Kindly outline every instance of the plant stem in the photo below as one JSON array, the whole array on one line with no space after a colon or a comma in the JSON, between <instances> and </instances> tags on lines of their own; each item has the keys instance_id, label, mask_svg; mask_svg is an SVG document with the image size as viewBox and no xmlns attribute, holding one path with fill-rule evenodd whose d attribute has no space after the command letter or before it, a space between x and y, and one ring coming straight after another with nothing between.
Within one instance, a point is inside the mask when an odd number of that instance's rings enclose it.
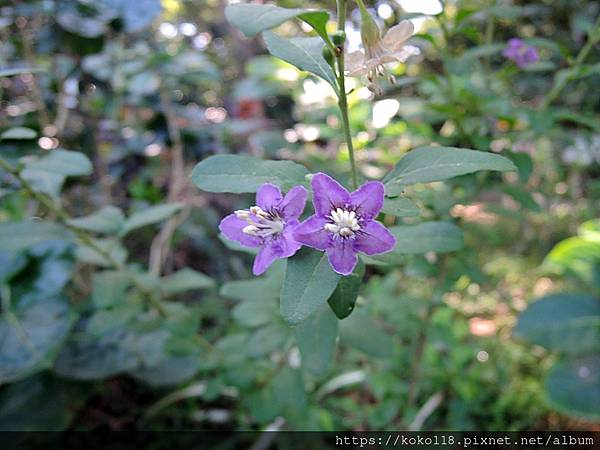
<instances>
[{"instance_id":1,"label":"plant stem","mask_svg":"<svg viewBox=\"0 0 600 450\"><path fill-rule=\"evenodd\" d=\"M183 142L181 136L181 130L177 121L177 116L171 100L170 92L165 85L163 80L163 84L159 90L161 107L166 120L168 133L171 144L171 165L170 180L167 198L169 202L173 202L177 200L183 191L185 184L185 164L183 150ZM149 266L150 272L156 276L160 276L169 252L169 247L174 233L176 229L189 215L189 208L185 208L182 212L173 217L167 221L153 241L151 247L149 262Z\"/></svg>"},{"instance_id":2,"label":"plant stem","mask_svg":"<svg viewBox=\"0 0 600 450\"><path fill-rule=\"evenodd\" d=\"M357 168L356 164L349 118L347 96L345 87L344 48L345 43L336 50L336 56L338 71L338 79L339 91L338 104L341 113L345 138L348 150L352 174L352 185L355 190L358 186ZM346 19L346 0L337 0L338 31L344 31Z\"/></svg>"},{"instance_id":3,"label":"plant stem","mask_svg":"<svg viewBox=\"0 0 600 450\"><path fill-rule=\"evenodd\" d=\"M19 171L0 157L0 167L15 177L19 182L24 190L33 198L43 205L56 216L58 222L74 233L81 243L100 255L115 269L121 271L127 271L126 265L116 259L106 250L98 245L89 234L82 230L69 224L70 217L62 207L56 205L50 198L35 190L27 180L23 178ZM167 312L155 293L147 289L132 276L130 276L132 283L143 293L147 296L150 303L157 308L161 315L166 316Z\"/></svg>"},{"instance_id":4,"label":"plant stem","mask_svg":"<svg viewBox=\"0 0 600 450\"><path fill-rule=\"evenodd\" d=\"M568 69L562 69L571 71L571 73L575 73L580 66L585 60L593 47L600 39L600 15L589 33L587 42L577 55L575 59ZM541 108L544 109L548 107L551 103L555 101L571 79L569 75L557 83L557 78L555 78L554 85L542 103Z\"/></svg>"}]
</instances>

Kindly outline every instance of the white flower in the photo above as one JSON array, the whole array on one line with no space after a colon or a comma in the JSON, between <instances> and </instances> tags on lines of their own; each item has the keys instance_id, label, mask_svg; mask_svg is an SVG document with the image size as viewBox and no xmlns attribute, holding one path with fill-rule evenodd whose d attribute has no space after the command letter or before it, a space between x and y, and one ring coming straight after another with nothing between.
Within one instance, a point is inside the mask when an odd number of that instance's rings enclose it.
<instances>
[{"instance_id":1,"label":"white flower","mask_svg":"<svg viewBox=\"0 0 600 450\"><path fill-rule=\"evenodd\" d=\"M361 76L366 75L369 81L369 89L375 92L381 92L375 81L377 77L387 76L391 83L395 82L394 78L385 67L385 63L404 62L410 53L403 48L414 32L414 26L410 20L404 20L390 29L383 37L374 21L369 14L365 12L368 16L362 15L362 21L361 32L363 49L346 55L345 60L346 71L349 76Z\"/></svg>"}]
</instances>

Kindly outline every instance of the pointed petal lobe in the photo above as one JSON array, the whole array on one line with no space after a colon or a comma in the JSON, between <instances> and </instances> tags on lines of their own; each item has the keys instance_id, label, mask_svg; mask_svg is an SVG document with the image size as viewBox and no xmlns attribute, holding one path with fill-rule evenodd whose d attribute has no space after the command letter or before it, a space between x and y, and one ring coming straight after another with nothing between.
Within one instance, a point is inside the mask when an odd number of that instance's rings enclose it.
<instances>
[{"instance_id":1,"label":"pointed petal lobe","mask_svg":"<svg viewBox=\"0 0 600 450\"><path fill-rule=\"evenodd\" d=\"M350 194L350 202L356 209L358 215L365 220L370 220L377 216L377 215L383 206L384 198L384 187L382 183L378 181L369 181L361 186L360 188Z\"/></svg>"},{"instance_id":2,"label":"pointed petal lobe","mask_svg":"<svg viewBox=\"0 0 600 450\"><path fill-rule=\"evenodd\" d=\"M399 23L388 30L383 39L384 46L394 52L401 48L414 32L414 27L413 23L409 20L404 20Z\"/></svg>"},{"instance_id":3,"label":"pointed petal lobe","mask_svg":"<svg viewBox=\"0 0 600 450\"><path fill-rule=\"evenodd\" d=\"M265 272L268 268L278 257L277 253L271 245L266 245L261 248L254 261L253 268L253 274L257 276Z\"/></svg>"},{"instance_id":4,"label":"pointed petal lobe","mask_svg":"<svg viewBox=\"0 0 600 450\"><path fill-rule=\"evenodd\" d=\"M388 252L394 248L396 241L395 237L391 234L387 228L377 221L369 221L361 227L361 231L353 242L353 247L355 251L364 253L368 255L373 255Z\"/></svg>"},{"instance_id":5,"label":"pointed petal lobe","mask_svg":"<svg viewBox=\"0 0 600 450\"><path fill-rule=\"evenodd\" d=\"M276 206L281 202L283 197L281 192L279 188L273 184L269 183L264 183L259 189L256 196L256 204L264 210L269 210Z\"/></svg>"},{"instance_id":6,"label":"pointed petal lobe","mask_svg":"<svg viewBox=\"0 0 600 450\"><path fill-rule=\"evenodd\" d=\"M331 247L326 250L329 262L334 271L342 275L348 275L352 273L357 263L358 259L357 254L352 245L352 241L348 240L337 240Z\"/></svg>"},{"instance_id":7,"label":"pointed petal lobe","mask_svg":"<svg viewBox=\"0 0 600 450\"><path fill-rule=\"evenodd\" d=\"M257 247L262 244L262 240L258 237L247 235L241 230L249 224L245 221L237 218L235 214L231 214L223 218L219 226L220 231L228 238L248 247Z\"/></svg>"},{"instance_id":8,"label":"pointed petal lobe","mask_svg":"<svg viewBox=\"0 0 600 450\"><path fill-rule=\"evenodd\" d=\"M323 173L316 173L311 180L311 184L313 191L313 202L317 215L322 216L326 216L337 207L342 207L348 203L350 196L348 191L340 184L332 178Z\"/></svg>"},{"instance_id":9,"label":"pointed petal lobe","mask_svg":"<svg viewBox=\"0 0 600 450\"><path fill-rule=\"evenodd\" d=\"M286 194L279 206L280 211L284 219L297 219L302 213L305 207L307 196L307 190L301 186L295 186Z\"/></svg>"},{"instance_id":10,"label":"pointed petal lobe","mask_svg":"<svg viewBox=\"0 0 600 450\"><path fill-rule=\"evenodd\" d=\"M331 234L324 230L324 225L328 222L324 218L314 215L299 225L293 232L294 238L301 244L321 250L327 249L331 244Z\"/></svg>"}]
</instances>

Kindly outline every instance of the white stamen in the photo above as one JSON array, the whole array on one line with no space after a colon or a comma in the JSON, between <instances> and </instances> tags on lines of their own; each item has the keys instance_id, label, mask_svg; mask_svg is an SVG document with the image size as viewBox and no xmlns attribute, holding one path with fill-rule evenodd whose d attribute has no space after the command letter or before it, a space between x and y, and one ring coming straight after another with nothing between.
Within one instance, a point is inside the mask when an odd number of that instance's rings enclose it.
<instances>
[{"instance_id":1,"label":"white stamen","mask_svg":"<svg viewBox=\"0 0 600 450\"><path fill-rule=\"evenodd\" d=\"M264 238L275 236L279 234L283 231L285 224L281 217L278 216L276 212L274 213L267 212L258 206L253 206L247 210L241 210L235 211L235 215L240 219L245 220L249 225L243 228L242 232L249 235Z\"/></svg>"},{"instance_id":2,"label":"white stamen","mask_svg":"<svg viewBox=\"0 0 600 450\"><path fill-rule=\"evenodd\" d=\"M250 213L246 210L237 210L234 212L237 218L242 220L246 220L250 217Z\"/></svg>"},{"instance_id":3,"label":"white stamen","mask_svg":"<svg viewBox=\"0 0 600 450\"><path fill-rule=\"evenodd\" d=\"M256 236L259 230L259 228L253 225L249 225L245 227L242 229L243 233Z\"/></svg>"},{"instance_id":4,"label":"white stamen","mask_svg":"<svg viewBox=\"0 0 600 450\"><path fill-rule=\"evenodd\" d=\"M358 218L355 211L350 211L339 208L331 211L329 217L333 223L328 223L323 226L325 230L337 236L346 238L354 236L355 232L360 230L361 228L358 222Z\"/></svg>"}]
</instances>

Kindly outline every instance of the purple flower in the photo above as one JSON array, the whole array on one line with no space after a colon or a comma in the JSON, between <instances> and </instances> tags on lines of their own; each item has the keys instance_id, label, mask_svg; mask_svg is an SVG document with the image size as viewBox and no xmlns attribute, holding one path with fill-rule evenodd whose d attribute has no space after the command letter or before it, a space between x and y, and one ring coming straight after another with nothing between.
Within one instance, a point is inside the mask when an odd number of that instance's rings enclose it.
<instances>
[{"instance_id":1,"label":"purple flower","mask_svg":"<svg viewBox=\"0 0 600 450\"><path fill-rule=\"evenodd\" d=\"M330 176L317 172L312 179L313 200L315 214L300 224L294 231L294 237L300 243L326 252L331 266L338 274L350 275L357 263L357 253L360 252L371 255L387 252L395 246L395 238L382 224L374 220L383 205L384 197L384 185L377 181L367 182L354 192L350 193Z\"/></svg>"},{"instance_id":2,"label":"purple flower","mask_svg":"<svg viewBox=\"0 0 600 450\"><path fill-rule=\"evenodd\" d=\"M526 45L520 38L511 38L508 42L506 47L503 52L503 56L515 62L519 68L523 68L530 64L539 61L539 56L535 47Z\"/></svg>"},{"instance_id":3,"label":"purple flower","mask_svg":"<svg viewBox=\"0 0 600 450\"><path fill-rule=\"evenodd\" d=\"M307 197L307 190L301 186L294 187L284 197L278 187L267 182L261 186L256 195L256 205L244 210L239 210L227 216L221 221L219 228L226 237L248 247L260 248L254 261L253 270L254 275L261 275L277 258L286 258L294 255L301 245L293 238L293 231L299 224L298 218L303 212Z\"/></svg>"}]
</instances>

